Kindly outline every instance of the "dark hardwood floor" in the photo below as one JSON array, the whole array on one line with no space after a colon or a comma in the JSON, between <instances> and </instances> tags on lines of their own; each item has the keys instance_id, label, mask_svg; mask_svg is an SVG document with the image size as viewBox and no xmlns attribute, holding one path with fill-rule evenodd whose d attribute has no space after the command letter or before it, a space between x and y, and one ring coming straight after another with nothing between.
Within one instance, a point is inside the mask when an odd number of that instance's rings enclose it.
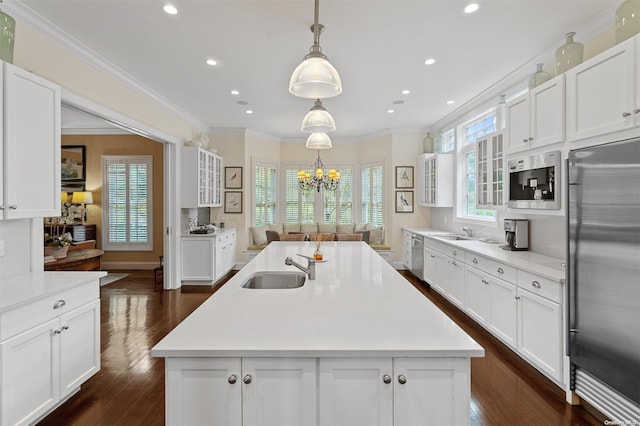
<instances>
[{"instance_id":1,"label":"dark hardwood floor","mask_svg":"<svg viewBox=\"0 0 640 426\"><path fill-rule=\"evenodd\" d=\"M164 360L151 357L150 350L156 343L211 295L212 291L194 291L187 289L170 291L154 290L152 271L135 271L125 278L101 288L101 344L102 348L101 371L84 384L80 391L42 421L42 425L164 425ZM603 424L580 407L573 407L565 403L563 394L554 385L471 320L424 284L419 282L407 272L403 272L404 276L422 293L454 320L485 349L485 357L472 359L472 418L471 425L587 425L594 426ZM212 323L212 327L225 325Z\"/></svg>"}]
</instances>

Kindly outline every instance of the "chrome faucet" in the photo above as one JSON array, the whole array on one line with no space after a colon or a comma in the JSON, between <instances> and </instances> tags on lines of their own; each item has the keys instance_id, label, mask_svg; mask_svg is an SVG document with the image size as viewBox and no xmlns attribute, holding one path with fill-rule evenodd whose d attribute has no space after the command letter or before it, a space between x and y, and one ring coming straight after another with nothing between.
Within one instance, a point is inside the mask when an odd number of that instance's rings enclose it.
<instances>
[{"instance_id":1,"label":"chrome faucet","mask_svg":"<svg viewBox=\"0 0 640 426\"><path fill-rule=\"evenodd\" d=\"M307 269L298 263L294 261L290 256L285 259L285 265L291 266L292 265L296 267L308 275L308 280L315 280L315 273L316 263L314 258L312 257L300 254L296 255L306 258L308 261Z\"/></svg>"},{"instance_id":2,"label":"chrome faucet","mask_svg":"<svg viewBox=\"0 0 640 426\"><path fill-rule=\"evenodd\" d=\"M472 229L466 226L465 226L461 229L466 233L467 237L471 238L472 236Z\"/></svg>"}]
</instances>

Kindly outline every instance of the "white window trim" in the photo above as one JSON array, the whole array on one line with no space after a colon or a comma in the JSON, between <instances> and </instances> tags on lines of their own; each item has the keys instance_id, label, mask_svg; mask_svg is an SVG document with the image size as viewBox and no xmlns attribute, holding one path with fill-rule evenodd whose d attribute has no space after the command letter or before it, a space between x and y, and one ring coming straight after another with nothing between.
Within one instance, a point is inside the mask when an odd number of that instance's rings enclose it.
<instances>
[{"instance_id":1,"label":"white window trim","mask_svg":"<svg viewBox=\"0 0 640 426\"><path fill-rule=\"evenodd\" d=\"M106 155L102 157L102 187L104 196L102 200L102 249L105 251L153 251L153 167L153 156L149 155L117 156L112 156ZM107 163L110 161L126 161L137 161L146 163L148 165L147 182L147 209L148 213L147 218L148 240L144 243L133 243L129 242L124 244L110 244L108 236L109 234L109 227L108 170Z\"/></svg>"},{"instance_id":2,"label":"white window trim","mask_svg":"<svg viewBox=\"0 0 640 426\"><path fill-rule=\"evenodd\" d=\"M251 199L251 220L252 226L255 226L257 217L256 216L256 206L255 189L257 185L255 171L256 166L262 166L274 168L276 171L276 175L279 179L280 175L280 167L278 162L252 157L251 168L251 178L252 186L254 190ZM276 221L280 216L280 186L278 182L276 185L276 208L275 215Z\"/></svg>"}]
</instances>

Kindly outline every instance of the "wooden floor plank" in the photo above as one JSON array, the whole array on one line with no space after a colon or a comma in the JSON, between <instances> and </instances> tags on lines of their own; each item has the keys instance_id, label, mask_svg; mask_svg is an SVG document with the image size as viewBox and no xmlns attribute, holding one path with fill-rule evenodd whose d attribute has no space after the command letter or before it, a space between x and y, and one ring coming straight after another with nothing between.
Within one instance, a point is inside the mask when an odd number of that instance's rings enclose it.
<instances>
[{"instance_id":1,"label":"wooden floor plank","mask_svg":"<svg viewBox=\"0 0 640 426\"><path fill-rule=\"evenodd\" d=\"M156 343L213 293L187 289L170 291L154 290L152 271L135 271L125 278L101 288L101 371L84 384L81 390L64 404L40 422L41 425L103 425L107 426L164 425L164 360L151 357L150 350ZM456 308L423 283L415 279L407 272L402 272L408 281L456 322L485 349L486 357L472 359L471 390L471 424L475 426L524 425L594 426L602 424L580 407L572 407L565 403L562 392L548 380Z\"/></svg>"}]
</instances>

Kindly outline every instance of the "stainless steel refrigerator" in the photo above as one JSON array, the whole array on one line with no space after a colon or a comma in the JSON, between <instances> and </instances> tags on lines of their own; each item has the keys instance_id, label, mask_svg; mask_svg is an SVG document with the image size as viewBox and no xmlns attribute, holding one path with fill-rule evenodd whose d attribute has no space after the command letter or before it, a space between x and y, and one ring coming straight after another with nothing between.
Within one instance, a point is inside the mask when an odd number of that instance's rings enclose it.
<instances>
[{"instance_id":1,"label":"stainless steel refrigerator","mask_svg":"<svg viewBox=\"0 0 640 426\"><path fill-rule=\"evenodd\" d=\"M640 138L571 151L568 160L568 230L569 234L568 255L568 350L571 363L572 390L611 417L624 416L619 420L635 420L640 414Z\"/></svg>"}]
</instances>

